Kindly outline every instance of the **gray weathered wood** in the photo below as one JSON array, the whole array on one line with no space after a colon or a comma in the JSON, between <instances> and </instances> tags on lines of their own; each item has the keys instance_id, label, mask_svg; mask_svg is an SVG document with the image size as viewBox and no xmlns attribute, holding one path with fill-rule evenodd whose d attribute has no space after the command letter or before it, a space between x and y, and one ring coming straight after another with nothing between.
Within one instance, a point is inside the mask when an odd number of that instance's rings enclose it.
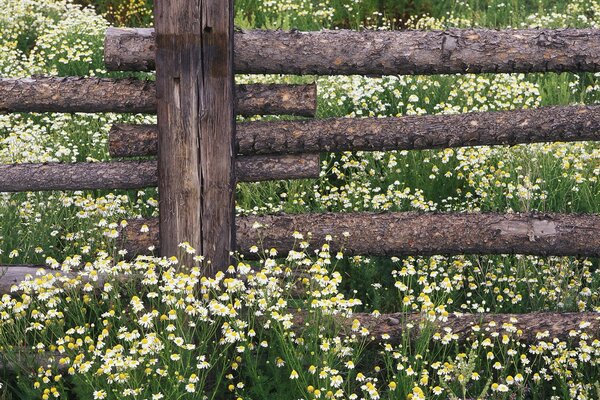
<instances>
[{"instance_id":1,"label":"gray weathered wood","mask_svg":"<svg viewBox=\"0 0 600 400\"><path fill-rule=\"evenodd\" d=\"M600 72L600 31L593 29L537 29L517 30L451 29L446 31L364 31L360 32L343 30L314 32L289 32L256 30L237 32L235 36L235 73L254 73L340 75L375 75L525 72ZM105 43L105 62L109 70L149 70L154 68L155 39L152 29L111 29L107 31Z\"/></svg>"},{"instance_id":2,"label":"gray weathered wood","mask_svg":"<svg viewBox=\"0 0 600 400\"><path fill-rule=\"evenodd\" d=\"M0 295L11 292L12 287L25 280L29 276L36 276L39 271L43 270L45 274L52 271L41 266L27 265L0 265Z\"/></svg>"},{"instance_id":3,"label":"gray weathered wood","mask_svg":"<svg viewBox=\"0 0 600 400\"><path fill-rule=\"evenodd\" d=\"M331 248L333 252L343 248L345 254L352 255L392 256L413 255L503 254L526 254L544 256L583 256L600 257L600 215L550 214L449 213L422 213L412 212L390 213L367 213L312 213L296 215L244 216L236 218L238 251L248 256L254 255L248 251L252 245L262 245L266 249L274 248L284 255L294 248L298 249L298 240L293 238L293 231L312 232L312 249L324 244L326 235L332 236ZM146 253L149 246L157 246L158 229L156 220L131 220L128 226L123 244L130 254ZM146 233L139 233L141 224L146 224L151 229ZM252 228L255 223L263 225L265 229L258 231Z\"/></svg>"},{"instance_id":4,"label":"gray weathered wood","mask_svg":"<svg viewBox=\"0 0 600 400\"><path fill-rule=\"evenodd\" d=\"M240 154L274 154L312 152L373 151L427 149L485 145L511 145L542 142L563 142L600 140L600 106L557 106L537 109L450 115L433 115L380 118L351 119L345 118L318 120L292 121L248 122L238 124L236 132L236 151ZM154 155L157 151L157 138L156 125L115 125L109 135L109 152L114 157L124 157Z\"/></svg>"},{"instance_id":5,"label":"gray weathered wood","mask_svg":"<svg viewBox=\"0 0 600 400\"><path fill-rule=\"evenodd\" d=\"M39 164L22 164L0 165L0 192L17 192L58 190L133 189L158 186L158 173L156 161L117 161L105 163L86 163L64 164L57 163ZM304 155L256 156L237 157L235 170L237 182L253 182L275 180L318 178L320 173L320 158L318 154L308 154Z\"/></svg>"},{"instance_id":6,"label":"gray weathered wood","mask_svg":"<svg viewBox=\"0 0 600 400\"><path fill-rule=\"evenodd\" d=\"M52 77L37 77L20 79L0 78L0 112L83 112L87 113L104 112L139 113L156 113L156 87L155 82L145 80L71 77L62 78ZM317 100L316 85L253 84L236 86L237 113L244 116L285 114L303 116L315 116Z\"/></svg>"},{"instance_id":7,"label":"gray weathered wood","mask_svg":"<svg viewBox=\"0 0 600 400\"><path fill-rule=\"evenodd\" d=\"M185 264L193 266L193 258L180 251L179 244L186 241L209 261L207 274L213 274L229 267L230 253L235 245L234 217L235 201L234 154L235 120L233 61L233 0L156 0L154 7L156 32L157 106L159 139L158 152L160 209L161 256L181 255Z\"/></svg>"}]
</instances>

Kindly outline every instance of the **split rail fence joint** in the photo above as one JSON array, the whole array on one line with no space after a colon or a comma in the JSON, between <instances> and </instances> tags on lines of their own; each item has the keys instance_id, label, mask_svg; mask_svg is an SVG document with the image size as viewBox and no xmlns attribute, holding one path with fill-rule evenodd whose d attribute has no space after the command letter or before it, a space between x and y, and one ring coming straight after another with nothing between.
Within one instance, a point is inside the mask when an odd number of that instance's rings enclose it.
<instances>
[{"instance_id":1,"label":"split rail fence joint","mask_svg":"<svg viewBox=\"0 0 600 400\"><path fill-rule=\"evenodd\" d=\"M183 204L161 204L161 219L167 222L175 209L191 213L192 226L181 224L188 233L176 232L178 223L168 224L169 236L181 240L205 226L219 226L230 235L224 247L236 248L233 217L215 224L210 215L233 215L232 184L241 181L318 177L319 173L319 153L359 150L410 150L485 145L510 145L541 142L600 140L600 106L568 106L499 112L381 118L307 120L233 123L233 110L242 115L267 114L316 115L316 85L233 85L233 73L352 74L382 75L407 73L600 71L600 33L592 29L528 30L496 30L475 29L439 31L369 32L331 31L313 32L247 31L234 33L231 27L230 3L204 0L211 10L206 15L228 41L215 43L214 31L197 31L188 4L178 0L167 5L157 1L158 42L154 29L108 29L105 44L106 65L111 69L150 70L158 65L157 82L131 79L68 78L0 79L0 112L135 112L158 113L158 126L115 125L110 134L110 154L114 157L143 157L161 155L158 161L117 161L106 163L1 165L0 191L103 189L131 189L158 185L165 198L178 198L174 194L182 188L187 196ZM356 245L352 252L384 255L476 252L481 253L567 254L596 255L596 244L587 237L569 249L551 244L553 235L538 240L508 245L498 242L498 231L490 231L488 236L474 237L472 243L459 243L452 238L440 249L417 240L411 250L391 244L377 251ZM346 222L355 227L364 223L366 217L379 221L385 216L327 215L305 217L275 216L273 222L283 221L306 229L315 218L338 229ZM215 180L205 187L230 187L210 201L200 204L202 184L192 182L195 168ZM199 39L224 50L217 54L201 54L201 48L171 41L183 30L197 35ZM198 88L184 72L196 68L206 79L199 95L179 95L182 88ZM588 230L598 230L598 218L560 215L559 222L570 218L577 227L589 223ZM213 214L217 198L228 198L227 207ZM159 246L165 255L174 253L174 242ZM205 140L226 125L231 137L221 134ZM190 99L205 99L202 111ZM180 146L171 140L174 136L186 137ZM490 215L480 214L469 219L486 219ZM434 220L460 217L437 215ZM179 171L191 169L188 176L180 176ZM185 165L173 165L174 160L184 160ZM511 221L512 215L496 216ZM200 249L207 247L195 237ZM389 214L389 218L398 219L400 214ZM282 235L272 245L284 242ZM197 123L180 123L179 118ZM350 45L356 52L345 51ZM180 65L183 59L191 65Z\"/></svg>"}]
</instances>

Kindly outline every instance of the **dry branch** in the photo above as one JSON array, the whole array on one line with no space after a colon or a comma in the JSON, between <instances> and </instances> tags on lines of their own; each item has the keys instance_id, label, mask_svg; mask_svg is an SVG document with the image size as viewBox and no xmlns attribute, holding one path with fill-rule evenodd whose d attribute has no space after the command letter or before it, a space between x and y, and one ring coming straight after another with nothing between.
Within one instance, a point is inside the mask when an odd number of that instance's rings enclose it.
<instances>
[{"instance_id":1,"label":"dry branch","mask_svg":"<svg viewBox=\"0 0 600 400\"><path fill-rule=\"evenodd\" d=\"M313 249L323 244L327 235L332 236L331 251L343 250L346 255L369 255L374 256L488 254L524 254L544 256L585 256L596 257L600 255L600 215L548 214L449 213L427 213L405 212L401 213L336 213L260 216L245 216L236 218L238 251L251 257L250 246L261 244L265 249L276 248L282 255L298 247L298 241L292 237L294 230L313 233L310 242ZM145 254L150 246L158 247L158 229L156 220L132 220L125 232L123 246L131 254ZM141 234L140 229L145 223L149 228L149 232ZM257 222L267 228L258 230L252 227Z\"/></svg>"},{"instance_id":2,"label":"dry branch","mask_svg":"<svg viewBox=\"0 0 600 400\"><path fill-rule=\"evenodd\" d=\"M315 74L320 75L380 75L527 72L600 72L600 31L593 29L537 29L515 30L463 29L452 29L445 31L364 31L360 32L343 30L314 32L246 31L235 33L235 73ZM111 28L106 32L105 47L105 62L109 70L150 70L154 68L155 40L153 29L119 29Z\"/></svg>"},{"instance_id":3,"label":"dry branch","mask_svg":"<svg viewBox=\"0 0 600 400\"><path fill-rule=\"evenodd\" d=\"M15 192L57 190L132 189L157 186L158 182L157 165L156 161L125 161L121 162L61 164L57 163L47 164L24 164L0 165L0 192ZM252 182L274 180L318 178L320 173L320 158L316 153L305 155L261 156L253 156L241 157L236 160L236 174L238 182Z\"/></svg>"},{"instance_id":4,"label":"dry branch","mask_svg":"<svg viewBox=\"0 0 600 400\"><path fill-rule=\"evenodd\" d=\"M104 112L139 113L156 113L156 82L133 79L83 78L74 77L60 78L49 78L0 79L0 112L83 112L87 113ZM316 85L269 85L236 85L237 114L242 115L286 114L304 116L314 116L316 109Z\"/></svg>"},{"instance_id":5,"label":"dry branch","mask_svg":"<svg viewBox=\"0 0 600 400\"><path fill-rule=\"evenodd\" d=\"M483 145L511 145L542 142L600 140L600 106L560 106L528 110L473 113L450 115L435 115L356 119L342 118L321 120L252 122L238 124L236 135L236 149L239 154L275 154L311 152L372 151L427 149ZM157 138L156 125L115 125L109 134L109 153L115 157L123 157L153 155L157 153Z\"/></svg>"}]
</instances>

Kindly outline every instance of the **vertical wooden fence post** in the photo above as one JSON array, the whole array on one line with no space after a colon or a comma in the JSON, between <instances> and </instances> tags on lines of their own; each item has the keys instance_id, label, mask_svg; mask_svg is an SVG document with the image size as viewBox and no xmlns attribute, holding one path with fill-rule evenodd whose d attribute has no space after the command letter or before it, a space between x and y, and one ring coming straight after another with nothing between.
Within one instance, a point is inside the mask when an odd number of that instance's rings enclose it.
<instances>
[{"instance_id":1,"label":"vertical wooden fence post","mask_svg":"<svg viewBox=\"0 0 600 400\"><path fill-rule=\"evenodd\" d=\"M228 268L231 250L235 248L234 217L234 136L233 25L233 0L157 0L155 4L157 99L159 141L160 248L163 256L182 255L179 243L187 242L211 262L208 274ZM184 256L184 263L192 263L191 256Z\"/></svg>"}]
</instances>

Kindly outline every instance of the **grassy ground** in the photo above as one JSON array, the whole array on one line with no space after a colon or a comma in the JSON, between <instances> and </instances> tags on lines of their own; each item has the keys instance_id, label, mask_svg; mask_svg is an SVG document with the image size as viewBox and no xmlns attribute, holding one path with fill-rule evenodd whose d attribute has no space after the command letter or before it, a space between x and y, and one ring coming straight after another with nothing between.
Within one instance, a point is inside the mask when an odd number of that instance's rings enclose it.
<instances>
[{"instance_id":1,"label":"grassy ground","mask_svg":"<svg viewBox=\"0 0 600 400\"><path fill-rule=\"evenodd\" d=\"M27 346L63 351L64 364L74 369L65 373L52 368L20 372L22 379L0 374L11 390L0 393L8 399L78 395L82 398L223 398L478 398L600 398L599 374L600 342L578 334L567 344L552 343L551 337L530 347L507 329L507 338L481 335L469 342L437 340L427 332L411 343L406 336L399 344L368 344L370 337L343 338L328 322L328 314L348 311L419 312L442 320L446 312L600 311L598 260L508 256L410 257L399 259L338 258L324 250L316 257L309 249L296 260L265 260L260 264L238 264L237 273L198 283L200 272L157 274L158 267L168 272L169 262L158 259L116 264L106 256L118 256L113 232L124 218L156 215L158 195L154 189L136 192L73 192L0 194L0 263L39 263L111 273L129 272L147 277L136 287L113 279L102 291L81 293L58 279L38 281L26 296L3 297L0 307L0 347ZM432 151L323 154L322 179L238 185L238 214L283 212L389 210L600 212L600 150L595 143L558 143L507 147L483 147ZM503 110L561 104L596 104L600 93L597 74L502 74L422 77L304 77L319 85L319 118L335 116L361 117ZM328 1L290 0L272 1L238 0L235 23L241 27L317 29L324 27L441 29L449 27L596 27L600 20L600 4L594 1ZM102 64L102 34L108 24L151 25L150 3L143 1L93 1L98 12L60 1L7 1L0 3L0 73L2 77L40 74L109 76ZM107 160L107 132L113 122L154 122L152 117L136 115L0 114L0 163ZM299 337L288 325L287 310L291 306L313 310L309 326ZM289 298L287 270L310 267L301 300ZM238 76L239 82L290 82L300 78L276 76Z\"/></svg>"}]
</instances>

